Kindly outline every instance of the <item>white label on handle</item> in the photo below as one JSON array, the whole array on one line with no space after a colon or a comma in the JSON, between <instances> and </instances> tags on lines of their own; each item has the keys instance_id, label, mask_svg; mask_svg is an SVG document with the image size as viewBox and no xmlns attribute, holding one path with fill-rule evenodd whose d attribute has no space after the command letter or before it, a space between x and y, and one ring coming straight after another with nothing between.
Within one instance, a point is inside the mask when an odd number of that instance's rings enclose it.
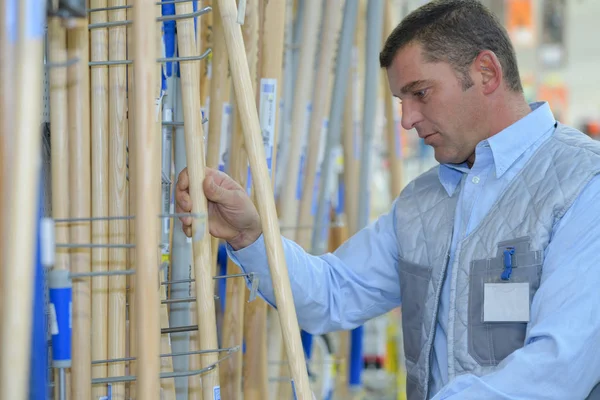
<instances>
[{"instance_id":1,"label":"white label on handle","mask_svg":"<svg viewBox=\"0 0 600 400\"><path fill-rule=\"evenodd\" d=\"M277 97L277 79L262 78L260 85L259 115L262 138L269 170L270 173L271 169L274 141L276 118L276 115L278 106Z\"/></svg>"},{"instance_id":2,"label":"white label on handle","mask_svg":"<svg viewBox=\"0 0 600 400\"><path fill-rule=\"evenodd\" d=\"M227 153L231 134L232 116L232 107L230 103L224 101L223 105L221 123L220 141L219 158L219 168L224 170L228 160Z\"/></svg>"},{"instance_id":3,"label":"white label on handle","mask_svg":"<svg viewBox=\"0 0 600 400\"><path fill-rule=\"evenodd\" d=\"M217 386L213 387L213 400L221 400L220 387L221 386Z\"/></svg>"},{"instance_id":4,"label":"white label on handle","mask_svg":"<svg viewBox=\"0 0 600 400\"><path fill-rule=\"evenodd\" d=\"M56 335L59 334L59 330L58 325L56 311L54 303L50 303L49 311L49 315L50 329L52 335Z\"/></svg>"},{"instance_id":5,"label":"white label on handle","mask_svg":"<svg viewBox=\"0 0 600 400\"><path fill-rule=\"evenodd\" d=\"M170 108L165 108L163 111L163 120L171 122L172 120L172 116L173 110Z\"/></svg>"}]
</instances>

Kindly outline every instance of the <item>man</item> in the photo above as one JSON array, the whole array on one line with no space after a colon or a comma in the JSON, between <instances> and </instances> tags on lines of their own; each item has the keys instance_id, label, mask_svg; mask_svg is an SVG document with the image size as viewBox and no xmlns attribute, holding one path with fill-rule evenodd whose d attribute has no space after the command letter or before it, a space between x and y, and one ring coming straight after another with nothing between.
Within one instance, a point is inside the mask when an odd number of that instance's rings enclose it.
<instances>
[{"instance_id":1,"label":"man","mask_svg":"<svg viewBox=\"0 0 600 400\"><path fill-rule=\"evenodd\" d=\"M414 130L433 148L439 165L412 181L395 201L390 211L356 234L333 254L311 256L285 237L283 241L300 327L314 334L353 328L402 304L408 399L600 399L600 358L600 182L600 145L576 130L556 122L547 103L525 103L514 51L506 32L490 12L475 0L450 0L429 2L406 17L388 38L380 56L380 65L387 70L390 90L402 102L402 126ZM260 278L260 294L273 305L274 299L258 214L244 190L224 174L210 169L203 186L209 202L210 233L227 241L230 254L243 270L255 272ZM180 176L176 193L179 211L191 211L186 171ZM184 229L190 235L190 218L182 218Z\"/></svg>"}]
</instances>

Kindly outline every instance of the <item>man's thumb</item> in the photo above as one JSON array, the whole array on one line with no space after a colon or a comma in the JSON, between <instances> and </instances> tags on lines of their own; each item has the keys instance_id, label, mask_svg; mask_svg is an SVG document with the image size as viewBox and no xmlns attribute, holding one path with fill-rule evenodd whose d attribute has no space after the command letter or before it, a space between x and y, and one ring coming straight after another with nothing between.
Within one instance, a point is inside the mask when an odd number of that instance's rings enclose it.
<instances>
[{"instance_id":1,"label":"man's thumb","mask_svg":"<svg viewBox=\"0 0 600 400\"><path fill-rule=\"evenodd\" d=\"M225 190L222 186L217 185L213 177L208 175L204 181L204 190L206 198L210 201L217 203L222 203L225 199L226 195Z\"/></svg>"}]
</instances>

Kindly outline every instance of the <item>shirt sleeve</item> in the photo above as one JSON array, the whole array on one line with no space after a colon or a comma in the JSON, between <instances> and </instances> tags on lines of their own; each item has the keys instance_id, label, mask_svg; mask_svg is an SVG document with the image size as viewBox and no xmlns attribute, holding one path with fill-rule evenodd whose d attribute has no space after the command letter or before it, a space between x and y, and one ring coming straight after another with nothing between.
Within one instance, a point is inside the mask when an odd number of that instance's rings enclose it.
<instances>
[{"instance_id":1,"label":"shirt sleeve","mask_svg":"<svg viewBox=\"0 0 600 400\"><path fill-rule=\"evenodd\" d=\"M495 372L481 377L470 374L460 376L452 381L435 396L434 400L449 399L469 400L474 399L533 399L542 397L547 400L572 399L585 399L600 380L600 264L600 176L592 180L553 230L552 237L545 254L540 286L534 297L531 308L531 318L524 347L514 352L501 363Z\"/></svg>"},{"instance_id":2,"label":"shirt sleeve","mask_svg":"<svg viewBox=\"0 0 600 400\"><path fill-rule=\"evenodd\" d=\"M394 202L392 209L352 237L333 253L329 253L319 256L310 255L294 242L283 237L283 246L297 315L300 327L309 333L318 334L339 330L353 329L367 321L400 305L400 289L398 267L398 249L394 218L396 206ZM275 298L267 260L264 239L262 235L258 240L248 247L235 251L227 245L229 257L246 273L252 273L259 278L258 292L260 296L273 306L276 306Z\"/></svg>"}]
</instances>

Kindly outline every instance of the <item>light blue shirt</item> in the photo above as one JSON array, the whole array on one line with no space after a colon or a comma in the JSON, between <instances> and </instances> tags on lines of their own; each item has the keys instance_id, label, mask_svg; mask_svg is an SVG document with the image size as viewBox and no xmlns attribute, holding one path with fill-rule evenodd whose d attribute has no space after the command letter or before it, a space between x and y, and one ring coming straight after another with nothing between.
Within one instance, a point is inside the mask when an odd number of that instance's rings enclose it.
<instances>
[{"instance_id":1,"label":"light blue shirt","mask_svg":"<svg viewBox=\"0 0 600 400\"><path fill-rule=\"evenodd\" d=\"M600 177L594 178L553 230L552 239L546 250L540 286L533 300L525 345L505 359L495 372L481 377L467 374L448 382L447 337L450 268L457 243L468 235L487 213L492 205L539 146L552 135L556 122L547 103L534 103L530 114L477 146L475 162L471 169L464 165L440 165L439 180L450 195L462 184L456 211L449 267L442 289L434 344L430 396L436 399L533 399L543 394L544 399L583 399L600 379ZM403 211L394 203L390 211L356 234L335 252L317 256L308 255L298 244L284 238L283 243L299 324L305 330L314 334L351 329L400 305L401 299L399 280L395 214ZM228 250L231 257L246 272L253 272L260 278L259 291L261 296L273 306L275 301L262 235L255 243L238 251Z\"/></svg>"}]
</instances>

